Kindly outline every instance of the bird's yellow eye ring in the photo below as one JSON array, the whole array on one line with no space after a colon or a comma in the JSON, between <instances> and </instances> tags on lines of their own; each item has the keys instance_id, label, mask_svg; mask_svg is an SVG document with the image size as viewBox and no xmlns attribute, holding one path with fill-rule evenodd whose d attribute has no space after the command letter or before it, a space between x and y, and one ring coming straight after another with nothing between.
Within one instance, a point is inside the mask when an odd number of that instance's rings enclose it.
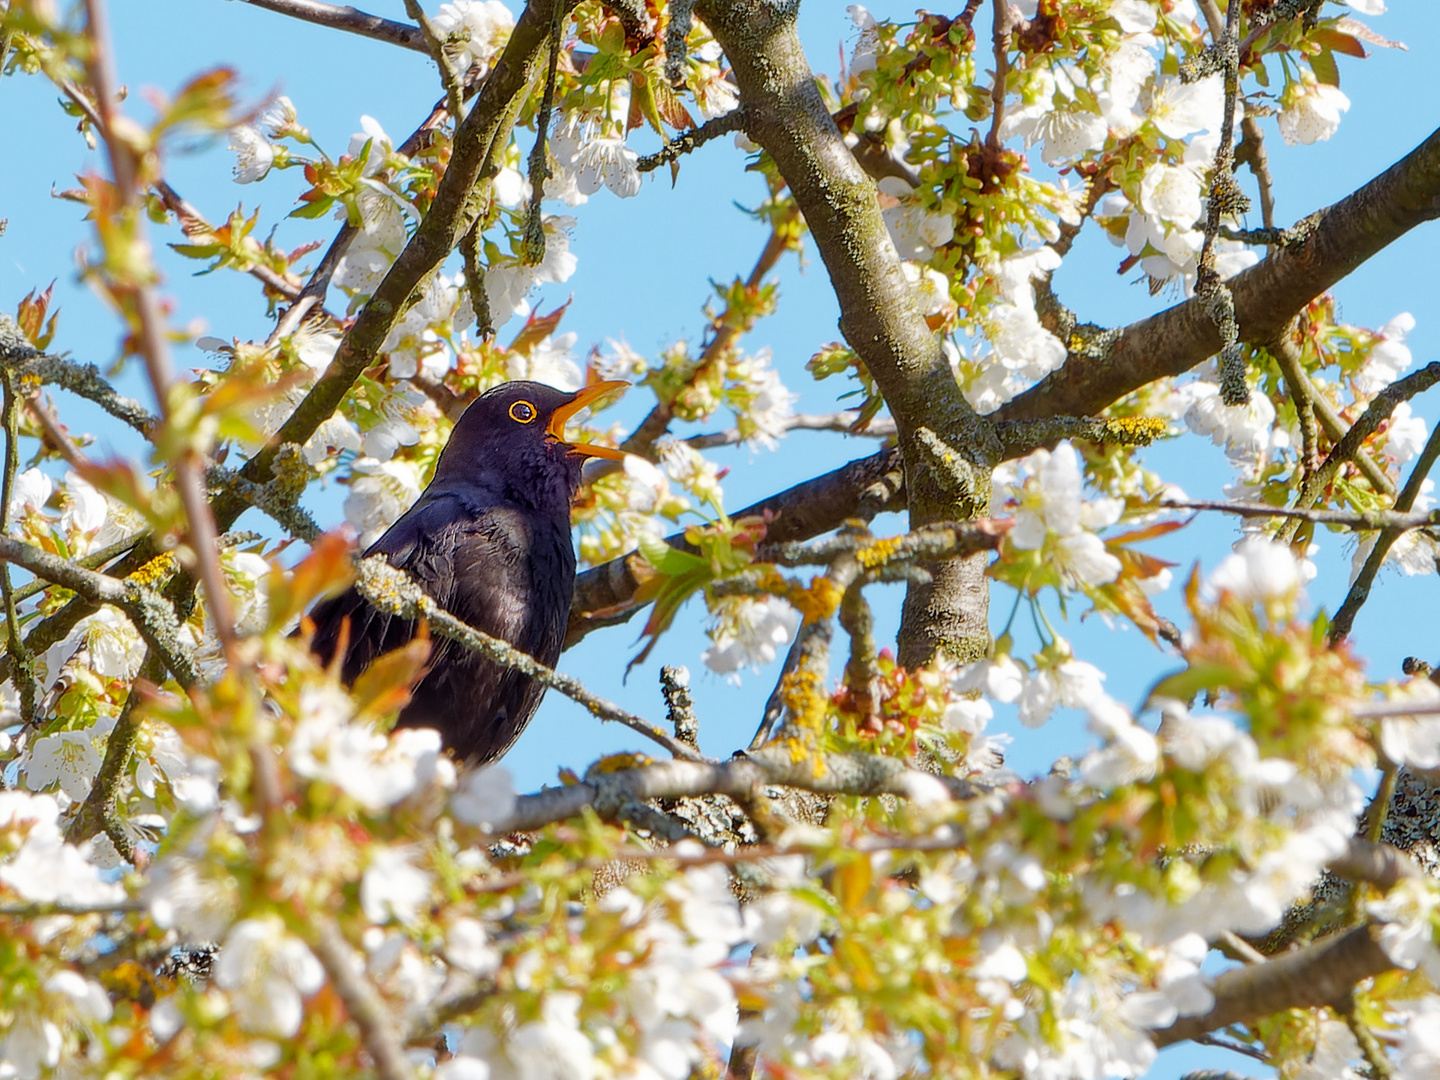
<instances>
[{"instance_id":1,"label":"bird's yellow eye ring","mask_svg":"<svg viewBox=\"0 0 1440 1080\"><path fill-rule=\"evenodd\" d=\"M521 399L512 404L509 409L509 416L520 424L527 424L532 422L538 414L532 403Z\"/></svg>"}]
</instances>

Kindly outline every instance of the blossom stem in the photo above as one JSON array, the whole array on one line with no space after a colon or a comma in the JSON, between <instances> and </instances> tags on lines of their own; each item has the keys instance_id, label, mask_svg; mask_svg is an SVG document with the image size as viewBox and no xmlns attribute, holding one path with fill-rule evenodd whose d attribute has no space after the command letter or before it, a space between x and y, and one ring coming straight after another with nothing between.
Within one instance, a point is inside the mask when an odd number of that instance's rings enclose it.
<instances>
[{"instance_id":1,"label":"blossom stem","mask_svg":"<svg viewBox=\"0 0 1440 1080\"><path fill-rule=\"evenodd\" d=\"M742 130L746 120L743 108L736 108L727 113L714 117L697 127L691 129L666 142L662 149L652 154L639 158L636 163L636 170L643 174L654 170L692 152L713 139L738 130Z\"/></svg>"}]
</instances>

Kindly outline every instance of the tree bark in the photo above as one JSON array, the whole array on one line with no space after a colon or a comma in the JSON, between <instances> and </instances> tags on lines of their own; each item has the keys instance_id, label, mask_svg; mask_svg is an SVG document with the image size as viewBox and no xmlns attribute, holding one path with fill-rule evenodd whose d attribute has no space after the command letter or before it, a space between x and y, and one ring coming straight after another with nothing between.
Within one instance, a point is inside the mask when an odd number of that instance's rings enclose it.
<instances>
[{"instance_id":1,"label":"tree bark","mask_svg":"<svg viewBox=\"0 0 1440 1080\"><path fill-rule=\"evenodd\" d=\"M695 8L725 52L740 88L748 136L768 152L791 189L825 265L841 309L840 330L875 379L897 425L904 460L911 528L938 521L964 521L989 513L990 472L1001 456L991 425L977 417L961 393L935 336L921 317L880 213L876 186L847 147L819 93L795 28L796 5L759 0L700 0ZM909 587L899 638L899 660L908 667L925 663L939 650L965 661L983 656L990 648L985 554L930 565L933 581Z\"/></svg>"}]
</instances>

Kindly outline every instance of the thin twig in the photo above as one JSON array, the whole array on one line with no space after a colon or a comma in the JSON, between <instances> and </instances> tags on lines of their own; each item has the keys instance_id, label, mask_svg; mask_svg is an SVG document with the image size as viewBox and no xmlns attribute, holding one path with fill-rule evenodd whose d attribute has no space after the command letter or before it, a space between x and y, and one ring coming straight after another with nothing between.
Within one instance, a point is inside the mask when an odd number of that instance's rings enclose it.
<instances>
[{"instance_id":1,"label":"thin twig","mask_svg":"<svg viewBox=\"0 0 1440 1080\"><path fill-rule=\"evenodd\" d=\"M638 159L636 166L638 172L644 174L670 163L718 137L743 129L746 120L743 108L737 108L729 112L712 118L699 126L682 133L666 143L661 150Z\"/></svg>"},{"instance_id":2,"label":"thin twig","mask_svg":"<svg viewBox=\"0 0 1440 1080\"><path fill-rule=\"evenodd\" d=\"M1317 391L1303 367L1301 351L1294 341L1293 323L1281 332L1276 339L1265 346L1284 376L1288 390L1306 401L1331 442L1337 443L1343 438L1349 427L1323 395ZM1390 495L1394 495L1397 489L1386 473L1364 449L1356 449L1353 460L1375 490Z\"/></svg>"},{"instance_id":3,"label":"thin twig","mask_svg":"<svg viewBox=\"0 0 1440 1080\"><path fill-rule=\"evenodd\" d=\"M26 648L21 637L15 594L7 563L0 563L0 589L3 593L4 610L8 642L6 650L12 661L12 676L18 693L21 719L27 728L35 724L38 689L35 677L33 656ZM3 472L3 483L0 487L0 537L10 537L10 512L18 463L18 400L13 372L5 371L3 375L3 423L5 434L5 452Z\"/></svg>"},{"instance_id":4,"label":"thin twig","mask_svg":"<svg viewBox=\"0 0 1440 1080\"><path fill-rule=\"evenodd\" d=\"M1235 112L1239 89L1238 29L1241 4L1233 3L1227 8L1224 32L1212 49L1221 67L1224 85L1224 106L1218 147L1215 155L1204 237L1196 271L1196 295L1203 298L1220 333L1222 344L1219 354L1220 394L1225 405L1236 406L1248 403L1249 395L1233 295L1222 281L1216 268L1217 242L1223 218L1244 212L1248 205L1234 178L1234 134Z\"/></svg>"},{"instance_id":5,"label":"thin twig","mask_svg":"<svg viewBox=\"0 0 1440 1080\"><path fill-rule=\"evenodd\" d=\"M458 120L463 114L460 79L445 51L445 43L439 36L430 20L417 0L405 0L406 13L416 22L427 48L438 67L450 114Z\"/></svg>"},{"instance_id":6,"label":"thin twig","mask_svg":"<svg viewBox=\"0 0 1440 1080\"><path fill-rule=\"evenodd\" d=\"M660 401L624 441L621 450L647 457L652 455L654 445L665 433L674 414L675 397L669 397ZM745 283L746 291L759 288L764 278L774 267L790 244L786 231L796 212L792 203L791 210L773 223L771 232ZM691 384L733 347L742 332L728 309L713 319L714 334L703 350L691 376Z\"/></svg>"},{"instance_id":7,"label":"thin twig","mask_svg":"<svg viewBox=\"0 0 1440 1080\"><path fill-rule=\"evenodd\" d=\"M772 738L785 712L785 692L788 679L804 660L808 646L813 647L816 643L810 641L806 630L810 624L806 624L800 629L790 647L762 714L760 723L749 745L750 750L757 750ZM826 637L822 643L828 654L830 627L827 621L824 625Z\"/></svg>"},{"instance_id":8,"label":"thin twig","mask_svg":"<svg viewBox=\"0 0 1440 1080\"><path fill-rule=\"evenodd\" d=\"M1394 529L1400 532L1412 529L1440 525L1440 510L1434 511L1404 513L1396 510L1356 511L1305 509L1272 506L1256 503L1239 503L1203 500L1177 500L1160 503L1162 509L1190 510L1227 513L1250 518L1286 519L1322 525L1344 527L1359 531L1372 531L1380 529Z\"/></svg>"},{"instance_id":9,"label":"thin twig","mask_svg":"<svg viewBox=\"0 0 1440 1080\"><path fill-rule=\"evenodd\" d=\"M998 151L1000 144L1000 129L1004 123L1009 65L1008 53L1011 41L1009 20L1010 16L1009 0L993 0L993 52L996 70L991 93L992 114L990 129L985 143L991 151Z\"/></svg>"},{"instance_id":10,"label":"thin twig","mask_svg":"<svg viewBox=\"0 0 1440 1080\"><path fill-rule=\"evenodd\" d=\"M105 756L85 799L66 831L66 842L79 845L103 830L112 840L122 857L133 864L135 860L134 848L114 817L121 779L126 775L134 746L143 727L134 711L145 699L144 685L162 682L164 675L164 668L155 650L148 648L140 670L140 678L132 685L118 718L107 739Z\"/></svg>"},{"instance_id":11,"label":"thin twig","mask_svg":"<svg viewBox=\"0 0 1440 1080\"><path fill-rule=\"evenodd\" d=\"M178 218L182 232L189 238L215 233L214 229L197 208L183 199L167 181L160 179L153 184L154 189L160 196L163 203ZM247 272L276 293L292 301L298 300L301 289L281 274L262 264L257 264L249 268Z\"/></svg>"},{"instance_id":12,"label":"thin twig","mask_svg":"<svg viewBox=\"0 0 1440 1080\"><path fill-rule=\"evenodd\" d=\"M894 421L888 417L874 418L863 428L856 430L854 426L861 414L853 409L829 414L797 414L784 418L780 424L783 431L803 430L830 431L856 436L886 439L895 437L897 430ZM722 431L699 434L683 439L691 448L702 449L741 444L751 438L736 427Z\"/></svg>"},{"instance_id":13,"label":"thin twig","mask_svg":"<svg viewBox=\"0 0 1440 1080\"><path fill-rule=\"evenodd\" d=\"M1385 527L1376 538L1372 549L1331 623L1327 637L1332 646L1346 638L1360 609L1367 600L1374 581L1392 546L1405 530L1392 527ZM1413 507L1435 462L1440 456L1440 427L1436 427L1430 435L1394 505L1394 513L1405 514Z\"/></svg>"},{"instance_id":14,"label":"thin twig","mask_svg":"<svg viewBox=\"0 0 1440 1080\"><path fill-rule=\"evenodd\" d=\"M122 581L82 567L13 538L0 536L0 559L18 566L37 576L71 590L90 604L109 604L119 608L129 616L148 645L157 652L182 688L194 685L200 678L187 646L180 640L180 626L170 605L148 586L129 580Z\"/></svg>"},{"instance_id":15,"label":"thin twig","mask_svg":"<svg viewBox=\"0 0 1440 1080\"><path fill-rule=\"evenodd\" d=\"M1275 204L1272 175L1269 168L1262 129L1254 116L1247 114L1241 121L1242 139L1236 153L1236 162L1246 164L1256 178L1262 214L1262 224L1267 229L1275 228Z\"/></svg>"},{"instance_id":16,"label":"thin twig","mask_svg":"<svg viewBox=\"0 0 1440 1080\"><path fill-rule=\"evenodd\" d=\"M563 4L554 3L549 36L549 51L545 85L535 123L536 134L528 162L528 180L531 187L531 194L523 231L522 260L526 265L537 266L544 261L546 242L542 212L545 184L552 174L548 161L548 140L553 108L559 56L562 50L562 34L565 23L565 9Z\"/></svg>"},{"instance_id":17,"label":"thin twig","mask_svg":"<svg viewBox=\"0 0 1440 1080\"><path fill-rule=\"evenodd\" d=\"M217 528L203 488L201 455L191 439L187 441L172 463L175 484L188 526L188 540L212 621L228 661L234 663L235 637L232 606L215 551ZM115 80L105 0L86 0L90 46L88 70L119 200L119 214L134 218L136 233L128 242L138 245L144 243L139 232L143 218L138 209L137 166L131 148L115 131ZM142 277L129 281L115 281L118 291L128 296L138 323L138 350L143 358L152 388L167 428L176 421L172 391L174 380L161 308L149 283Z\"/></svg>"},{"instance_id":18,"label":"thin twig","mask_svg":"<svg viewBox=\"0 0 1440 1080\"><path fill-rule=\"evenodd\" d=\"M1366 409L1335 446L1301 491L1296 501L1298 508L1307 509L1315 505L1333 481L1343 463L1352 459L1367 438L1387 420L1399 404L1427 390L1440 380L1440 361L1436 361L1391 384L1374 396Z\"/></svg>"},{"instance_id":19,"label":"thin twig","mask_svg":"<svg viewBox=\"0 0 1440 1080\"><path fill-rule=\"evenodd\" d=\"M486 286L486 267L481 255L481 222L478 218L466 233L460 245L463 263L463 273L476 321L477 334L483 342L494 338L495 329Z\"/></svg>"},{"instance_id":20,"label":"thin twig","mask_svg":"<svg viewBox=\"0 0 1440 1080\"><path fill-rule=\"evenodd\" d=\"M362 596L381 611L410 620L425 620L434 632L456 641L494 663L517 670L579 703L600 719L618 722L656 742L680 759L703 762L709 759L655 725L590 692L576 679L546 666L507 643L475 629L443 609L408 575L392 566L380 555L361 560L356 585Z\"/></svg>"},{"instance_id":21,"label":"thin twig","mask_svg":"<svg viewBox=\"0 0 1440 1080\"><path fill-rule=\"evenodd\" d=\"M243 0L251 5L315 24L341 30L382 41L421 53L428 52L426 41L419 30L406 24L371 15L349 6L334 5L313 0Z\"/></svg>"},{"instance_id":22,"label":"thin twig","mask_svg":"<svg viewBox=\"0 0 1440 1080\"><path fill-rule=\"evenodd\" d=\"M381 1080L414 1080L415 1074L398 1036L391 1026L391 1011L355 963L352 950L333 921L326 916L312 912L310 916L315 930L310 945L329 977L337 995L360 1032L365 1047Z\"/></svg>"}]
</instances>

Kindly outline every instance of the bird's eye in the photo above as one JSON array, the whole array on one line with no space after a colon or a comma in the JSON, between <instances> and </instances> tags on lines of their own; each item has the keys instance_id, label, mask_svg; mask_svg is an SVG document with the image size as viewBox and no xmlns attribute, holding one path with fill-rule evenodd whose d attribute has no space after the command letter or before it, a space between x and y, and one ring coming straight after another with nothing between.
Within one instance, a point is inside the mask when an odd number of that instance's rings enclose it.
<instances>
[{"instance_id":1,"label":"bird's eye","mask_svg":"<svg viewBox=\"0 0 1440 1080\"><path fill-rule=\"evenodd\" d=\"M509 410L510 417L519 423L527 424L533 421L537 415L536 409L530 402L522 400L512 404Z\"/></svg>"}]
</instances>

